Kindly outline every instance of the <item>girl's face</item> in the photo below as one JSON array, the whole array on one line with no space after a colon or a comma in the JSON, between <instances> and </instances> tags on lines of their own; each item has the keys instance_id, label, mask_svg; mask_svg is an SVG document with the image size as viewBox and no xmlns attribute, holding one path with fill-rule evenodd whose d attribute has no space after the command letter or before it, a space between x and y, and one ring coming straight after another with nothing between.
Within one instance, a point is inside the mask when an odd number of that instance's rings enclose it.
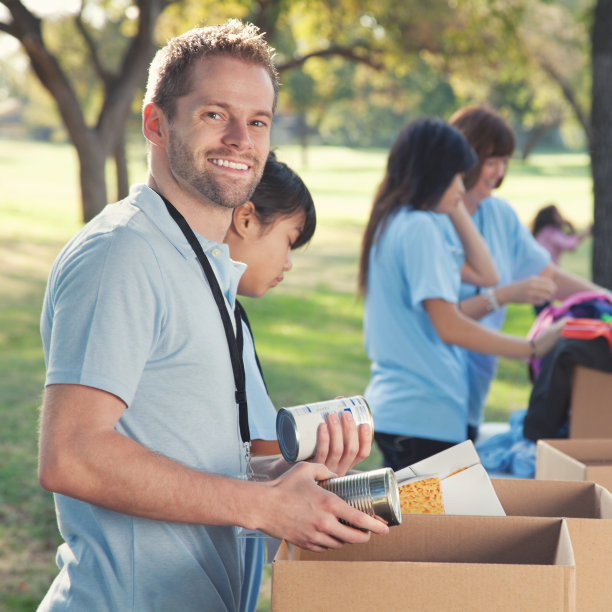
<instances>
[{"instance_id":1,"label":"girl's face","mask_svg":"<svg viewBox=\"0 0 612 612\"><path fill-rule=\"evenodd\" d=\"M264 226L257 220L253 206L249 201L244 207L250 207L245 215L237 209L234 213L233 225L237 225L239 232L230 230L226 239L233 259L247 264L247 268L241 278L238 288L238 294L249 297L260 297L283 280L284 273L292 268L291 248L301 234L305 220L305 214L301 211L289 216L280 216L271 224Z\"/></svg>"},{"instance_id":2,"label":"girl's face","mask_svg":"<svg viewBox=\"0 0 612 612\"><path fill-rule=\"evenodd\" d=\"M457 206L461 200L465 192L463 181L462 174L456 174L451 183L434 209L434 212L447 214L453 211Z\"/></svg>"},{"instance_id":3,"label":"girl's face","mask_svg":"<svg viewBox=\"0 0 612 612\"><path fill-rule=\"evenodd\" d=\"M470 199L479 202L492 195L493 190L497 188L500 182L505 175L509 158L508 156L502 157L487 157L483 165L478 179L474 186L469 191Z\"/></svg>"}]
</instances>

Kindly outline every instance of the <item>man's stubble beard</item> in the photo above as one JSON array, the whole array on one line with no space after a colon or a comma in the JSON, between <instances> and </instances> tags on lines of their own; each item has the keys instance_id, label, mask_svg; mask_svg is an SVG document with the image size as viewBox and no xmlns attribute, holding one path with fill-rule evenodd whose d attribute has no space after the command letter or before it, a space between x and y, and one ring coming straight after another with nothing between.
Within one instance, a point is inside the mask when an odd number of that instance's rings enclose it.
<instances>
[{"instance_id":1,"label":"man's stubble beard","mask_svg":"<svg viewBox=\"0 0 612 612\"><path fill-rule=\"evenodd\" d=\"M206 155L201 160L201 164L198 164L198 159L182 142L172 129L169 136L168 161L172 174L186 183L194 190L216 205L226 208L235 209L249 200L256 188L263 172L263 164L254 158L249 160L253 174L252 180L248 183L241 181L232 181L230 177L223 184L214 177L207 169ZM214 157L224 158L229 155L213 154Z\"/></svg>"}]
</instances>

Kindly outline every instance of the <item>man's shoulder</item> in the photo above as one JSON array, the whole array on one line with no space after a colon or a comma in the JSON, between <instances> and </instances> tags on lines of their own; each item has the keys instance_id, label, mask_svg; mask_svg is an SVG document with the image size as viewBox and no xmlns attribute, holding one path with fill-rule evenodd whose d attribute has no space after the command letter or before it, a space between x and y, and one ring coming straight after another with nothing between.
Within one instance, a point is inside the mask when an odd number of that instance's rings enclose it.
<instances>
[{"instance_id":1,"label":"man's shoulder","mask_svg":"<svg viewBox=\"0 0 612 612\"><path fill-rule=\"evenodd\" d=\"M71 270L76 266L85 270L93 266L100 269L107 265L121 267L134 264L138 261L149 262L157 257L156 253L168 243L163 233L146 211L150 196L132 191L128 197L115 203L109 204L95 217L84 226L64 247L55 262L55 269Z\"/></svg>"},{"instance_id":2,"label":"man's shoulder","mask_svg":"<svg viewBox=\"0 0 612 612\"><path fill-rule=\"evenodd\" d=\"M138 243L147 238L159 234L155 221L156 205L154 192L144 185L136 185L130 190L130 194L125 198L117 202L109 204L81 230L80 235L82 241L100 240L110 240L120 242L131 242Z\"/></svg>"}]
</instances>

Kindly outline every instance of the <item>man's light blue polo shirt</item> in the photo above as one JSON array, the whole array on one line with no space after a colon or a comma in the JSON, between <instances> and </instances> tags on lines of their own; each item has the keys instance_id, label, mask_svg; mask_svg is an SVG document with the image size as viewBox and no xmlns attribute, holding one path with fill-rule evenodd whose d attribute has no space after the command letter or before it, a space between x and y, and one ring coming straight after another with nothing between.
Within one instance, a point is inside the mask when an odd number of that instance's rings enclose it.
<instances>
[{"instance_id":1,"label":"man's light blue polo shirt","mask_svg":"<svg viewBox=\"0 0 612 612\"><path fill-rule=\"evenodd\" d=\"M227 344L218 310L197 259L177 225L169 215L160 197L145 185L137 185L125 200L108 206L70 241L53 265L44 302L41 327L47 370L46 384L69 383L100 388L119 397L128 406L115 429L160 454L200 471L236 477L244 473L244 458L240 439L234 382ZM54 495L59 527L65 542L58 550L57 559L60 571L40 609L103 611L234 610L238 605L243 568L243 550L234 528L166 523L120 514L60 495ZM198 237L211 262L230 307L234 304L237 283L245 266L230 261L227 245L214 243Z\"/></svg>"}]
</instances>

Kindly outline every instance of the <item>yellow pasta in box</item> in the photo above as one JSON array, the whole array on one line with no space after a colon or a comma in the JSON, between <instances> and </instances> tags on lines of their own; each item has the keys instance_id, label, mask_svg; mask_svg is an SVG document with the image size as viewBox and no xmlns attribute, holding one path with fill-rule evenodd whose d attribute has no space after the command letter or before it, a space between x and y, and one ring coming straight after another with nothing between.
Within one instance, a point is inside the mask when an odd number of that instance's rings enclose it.
<instances>
[{"instance_id":1,"label":"yellow pasta in box","mask_svg":"<svg viewBox=\"0 0 612 612\"><path fill-rule=\"evenodd\" d=\"M409 514L444 514L444 509L440 485L440 478L436 477L431 477L404 484L399 487L400 503L402 513Z\"/></svg>"}]
</instances>

